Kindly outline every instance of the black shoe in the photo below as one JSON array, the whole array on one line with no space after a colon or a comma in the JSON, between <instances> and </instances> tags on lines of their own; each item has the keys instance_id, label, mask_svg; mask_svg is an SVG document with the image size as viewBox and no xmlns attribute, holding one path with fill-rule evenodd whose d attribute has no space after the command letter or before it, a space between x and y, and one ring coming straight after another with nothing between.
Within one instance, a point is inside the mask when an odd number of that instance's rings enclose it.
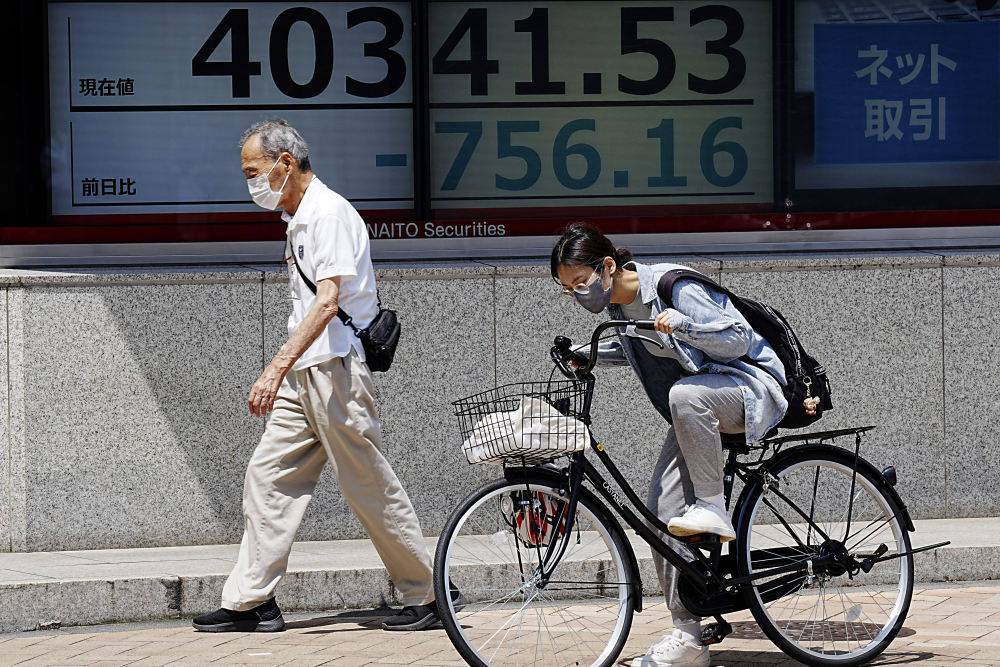
<instances>
[{"instance_id":1,"label":"black shoe","mask_svg":"<svg viewBox=\"0 0 1000 667\"><path fill-rule=\"evenodd\" d=\"M194 618L192 623L195 631L212 632L278 632L284 630L285 623L280 610L273 598L247 611L235 611L221 608L211 613L198 616Z\"/></svg>"},{"instance_id":2,"label":"black shoe","mask_svg":"<svg viewBox=\"0 0 1000 667\"><path fill-rule=\"evenodd\" d=\"M405 606L398 614L384 619L381 625L383 630L396 631L412 631L426 629L440 622L436 602L432 602L424 605ZM451 582L450 593L456 612L464 608L466 601L455 585Z\"/></svg>"},{"instance_id":3,"label":"black shoe","mask_svg":"<svg viewBox=\"0 0 1000 667\"><path fill-rule=\"evenodd\" d=\"M381 626L383 630L394 631L413 631L425 629L439 622L436 604L432 602L424 605L406 606L396 615L383 619Z\"/></svg>"}]
</instances>

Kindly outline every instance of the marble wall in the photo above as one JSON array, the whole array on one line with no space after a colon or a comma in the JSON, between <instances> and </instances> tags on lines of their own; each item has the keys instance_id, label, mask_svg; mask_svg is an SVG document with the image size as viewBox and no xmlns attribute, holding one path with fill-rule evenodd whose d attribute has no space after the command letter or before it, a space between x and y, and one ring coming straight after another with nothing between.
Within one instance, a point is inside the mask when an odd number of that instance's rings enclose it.
<instances>
[{"instance_id":1,"label":"marble wall","mask_svg":"<svg viewBox=\"0 0 1000 667\"><path fill-rule=\"evenodd\" d=\"M286 337L287 279L266 266L0 272L0 429L0 550L30 551L236 542L242 531L241 492L245 465L264 427L246 409L247 389ZM992 482L1000 471L993 429L1000 416L997 379L1000 350L992 338L1000 293L1000 254L912 252L670 258L709 273L735 291L770 302L787 316L812 352L829 367L836 409L817 426L879 425L862 452L878 466L897 465L901 493L916 517L990 516L1000 514L1000 490ZM496 469L469 466L462 455L450 401L502 383L549 377L548 349L555 334L583 340L600 320L560 296L544 265L493 261L378 266L381 298L399 312L405 331L394 368L375 377L388 457L414 502L426 533L437 534L454 505L479 483L496 475ZM627 368L600 370L594 409L595 429L642 496L665 428ZM298 536L305 540L363 537L363 531L344 502L329 468L322 478Z\"/></svg>"}]
</instances>

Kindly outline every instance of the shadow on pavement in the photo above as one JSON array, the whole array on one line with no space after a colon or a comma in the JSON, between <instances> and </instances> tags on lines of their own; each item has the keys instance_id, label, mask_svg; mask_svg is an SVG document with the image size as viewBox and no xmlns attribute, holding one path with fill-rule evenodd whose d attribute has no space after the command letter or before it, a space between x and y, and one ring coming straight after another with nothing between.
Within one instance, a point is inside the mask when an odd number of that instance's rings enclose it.
<instances>
[{"instance_id":1,"label":"shadow on pavement","mask_svg":"<svg viewBox=\"0 0 1000 667\"><path fill-rule=\"evenodd\" d=\"M932 659L936 659L940 660L941 656L925 651L901 651L899 652L885 653L870 664L879 665L899 665L923 662Z\"/></svg>"},{"instance_id":2,"label":"shadow on pavement","mask_svg":"<svg viewBox=\"0 0 1000 667\"><path fill-rule=\"evenodd\" d=\"M711 651L711 667L731 667L751 665L765 665L769 667L780 666L798 666L802 664L793 660L776 649L771 652L762 652L758 650L733 650ZM636 655L619 658L618 665L630 667L632 663L633 658L642 656Z\"/></svg>"},{"instance_id":3,"label":"shadow on pavement","mask_svg":"<svg viewBox=\"0 0 1000 667\"><path fill-rule=\"evenodd\" d=\"M732 667L750 665L784 666L801 665L798 661L794 660L775 647L768 652L754 649L741 650L731 644L725 649L722 644L711 649L711 663L713 667ZM893 651L891 644L888 650L870 663L880 665L901 665L921 662L940 657L930 652L922 651ZM732 622L733 632L726 640L768 640L768 638L756 623L752 621ZM907 637L917 634L912 628L903 627L896 637ZM619 659L618 665L630 666L634 655Z\"/></svg>"},{"instance_id":4,"label":"shadow on pavement","mask_svg":"<svg viewBox=\"0 0 1000 667\"><path fill-rule=\"evenodd\" d=\"M331 616L325 616L288 622L285 627L289 629L300 629L329 626L353 624L360 627L354 628L341 628L336 630L341 631L353 629L372 629L377 628L382 619L396 614L399 610L386 607L381 607L373 610L347 611ZM329 630L307 632L303 634L323 634L334 631L334 628Z\"/></svg>"},{"instance_id":5,"label":"shadow on pavement","mask_svg":"<svg viewBox=\"0 0 1000 667\"><path fill-rule=\"evenodd\" d=\"M768 640L767 636L754 621L740 621L732 623L733 629L733 633L726 639ZM909 637L917 633L912 628L902 627L897 635L897 638Z\"/></svg>"},{"instance_id":6,"label":"shadow on pavement","mask_svg":"<svg viewBox=\"0 0 1000 667\"><path fill-rule=\"evenodd\" d=\"M714 667L739 667L755 665L765 665L769 667L785 666L789 667L802 665L776 649L772 651L742 650L720 650L712 651L710 664ZM884 654L869 664L878 665L897 665L914 664L941 657L925 651L902 651ZM619 665L629 667L634 657L641 657L637 655L619 658Z\"/></svg>"}]
</instances>

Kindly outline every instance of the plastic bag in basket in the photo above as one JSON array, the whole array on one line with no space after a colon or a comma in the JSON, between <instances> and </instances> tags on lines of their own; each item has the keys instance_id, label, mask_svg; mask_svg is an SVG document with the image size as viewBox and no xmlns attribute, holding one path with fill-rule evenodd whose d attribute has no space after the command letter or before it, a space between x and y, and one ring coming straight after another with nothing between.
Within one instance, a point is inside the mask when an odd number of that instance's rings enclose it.
<instances>
[{"instance_id":1,"label":"plastic bag in basket","mask_svg":"<svg viewBox=\"0 0 1000 667\"><path fill-rule=\"evenodd\" d=\"M463 448L470 463L499 464L505 459L523 456L534 458L555 458L568 453L585 450L590 442L590 436L586 426L577 419L565 416L544 400L526 396L521 398L518 408L514 410L497 412L487 415L473 426L470 437L463 443Z\"/></svg>"}]
</instances>

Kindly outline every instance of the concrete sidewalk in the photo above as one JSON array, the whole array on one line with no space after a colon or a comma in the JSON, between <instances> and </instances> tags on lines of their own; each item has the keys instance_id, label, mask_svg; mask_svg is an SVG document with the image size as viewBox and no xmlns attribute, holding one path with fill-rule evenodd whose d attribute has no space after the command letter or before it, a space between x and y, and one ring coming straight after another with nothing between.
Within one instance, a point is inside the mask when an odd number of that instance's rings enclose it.
<instances>
[{"instance_id":1,"label":"concrete sidewalk","mask_svg":"<svg viewBox=\"0 0 1000 667\"><path fill-rule=\"evenodd\" d=\"M237 544L164 548L0 554L0 633L53 627L188 617L217 608L223 583L236 560ZM289 562L289 572L277 593L282 609L304 611L371 608L384 604L399 604L395 592L371 543L365 539L340 541L296 543ZM1000 579L1000 518L918 520L911 538L914 547L950 540L951 546L915 556L917 582L950 581L976 581ZM645 593L652 596L659 592L648 547L629 532L640 563ZM432 552L436 541L432 537L427 543Z\"/></svg>"},{"instance_id":2,"label":"concrete sidewalk","mask_svg":"<svg viewBox=\"0 0 1000 667\"><path fill-rule=\"evenodd\" d=\"M42 665L52 667L96 667L180 665L278 665L285 667L388 665L432 667L459 667L464 665L442 628L406 633L386 633L377 627L387 610L286 613L287 631L280 633L197 633L183 620L111 625L0 635L0 665ZM992 581L954 584L917 585L904 627L886 651L873 662L878 665L914 664L923 667L997 665L1000 654L1000 584ZM727 616L735 631L711 652L712 667L794 667L802 664L786 657L765 637L747 610ZM628 641L615 665L629 666L632 658L644 654L672 623L662 598L646 598L643 612L635 616ZM575 614L587 614L589 603L568 601L563 611ZM530 656L523 664L553 664Z\"/></svg>"}]
</instances>

